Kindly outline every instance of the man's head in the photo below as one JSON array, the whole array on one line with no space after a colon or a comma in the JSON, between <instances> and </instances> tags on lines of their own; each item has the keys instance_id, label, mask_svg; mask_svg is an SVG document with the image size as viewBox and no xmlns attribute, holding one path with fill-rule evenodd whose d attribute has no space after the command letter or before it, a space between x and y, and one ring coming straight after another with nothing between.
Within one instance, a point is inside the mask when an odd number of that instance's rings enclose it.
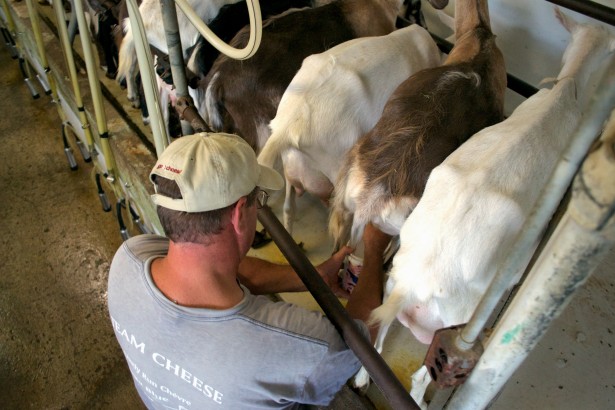
<instances>
[{"instance_id":1,"label":"man's head","mask_svg":"<svg viewBox=\"0 0 615 410\"><path fill-rule=\"evenodd\" d=\"M175 242L199 242L203 235L217 234L222 228L223 217L241 197L248 196L248 200L253 202L258 187L276 190L282 188L284 183L282 178L276 171L258 164L254 151L243 139L234 135L218 133L213 134L202 133L183 137L170 144L160 156L150 175L157 193L151 196L156 205L161 222L167 236Z\"/></svg>"}]
</instances>

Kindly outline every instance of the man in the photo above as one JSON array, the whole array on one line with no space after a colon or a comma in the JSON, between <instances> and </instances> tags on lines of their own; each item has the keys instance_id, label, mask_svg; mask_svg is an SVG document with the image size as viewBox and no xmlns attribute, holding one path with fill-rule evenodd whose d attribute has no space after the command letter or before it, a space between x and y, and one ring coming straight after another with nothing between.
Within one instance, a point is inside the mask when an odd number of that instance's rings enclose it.
<instances>
[{"instance_id":1,"label":"man","mask_svg":"<svg viewBox=\"0 0 615 410\"><path fill-rule=\"evenodd\" d=\"M262 294L305 289L290 268L246 256L254 237L258 201L266 198L261 189L281 189L283 178L274 170L259 165L253 151L245 141L235 135L202 133L177 139L162 153L150 175L157 192L152 197L167 238L154 235L142 235L126 240L112 261L109 278L108 303L113 328L125 355L141 398L150 409L214 409L299 408L301 403L326 406L340 388L360 367L360 362L346 346L331 324L322 314L253 294ZM352 317L365 320L382 299L382 271L381 264L376 268L365 267L374 273L362 277L348 302L347 309ZM366 253L380 254L390 238L369 227L366 231ZM349 249L344 249L319 266L320 273L330 282Z\"/></svg>"}]
</instances>

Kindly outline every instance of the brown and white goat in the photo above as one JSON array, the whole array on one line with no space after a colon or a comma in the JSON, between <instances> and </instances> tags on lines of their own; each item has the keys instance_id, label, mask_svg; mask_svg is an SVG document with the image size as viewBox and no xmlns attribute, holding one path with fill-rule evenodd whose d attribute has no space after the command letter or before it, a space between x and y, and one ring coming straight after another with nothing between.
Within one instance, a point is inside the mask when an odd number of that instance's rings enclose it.
<instances>
[{"instance_id":1,"label":"brown and white goat","mask_svg":"<svg viewBox=\"0 0 615 410\"><path fill-rule=\"evenodd\" d=\"M329 226L337 247L349 243L354 247L361 238L365 225L370 222L389 235L398 235L402 225L420 198L431 170L474 133L503 119L503 100L506 87L506 74L503 57L495 42L495 36L491 33L487 0L457 0L455 4L455 29L457 41L442 66L423 70L410 77L397 88L385 106L382 116L373 129L361 138L349 153L336 181Z\"/></svg>"},{"instance_id":2,"label":"brown and white goat","mask_svg":"<svg viewBox=\"0 0 615 410\"><path fill-rule=\"evenodd\" d=\"M343 158L360 137L371 129L379 119L386 101L397 86L411 75L423 69L441 65L442 55L427 30L417 25L412 25L383 36L367 37L350 40L321 53L307 57L283 95L274 118L270 124L271 134L258 158L262 164L278 168L281 159L286 181L286 195L283 210L285 228L291 233L295 211L295 193L300 196L306 191L328 203Z\"/></svg>"},{"instance_id":3,"label":"brown and white goat","mask_svg":"<svg viewBox=\"0 0 615 410\"><path fill-rule=\"evenodd\" d=\"M312 54L320 53L336 45L357 37L386 35L393 31L403 0L336 0L322 6L285 13L264 22L261 45L253 57L239 62L222 55L217 59L201 87L205 90L204 101L199 103L199 111L213 130L239 134L259 153L270 135L269 124L274 117L282 95L299 69L304 58ZM247 43L249 31L243 30L232 40L231 45L241 48Z\"/></svg>"}]
</instances>

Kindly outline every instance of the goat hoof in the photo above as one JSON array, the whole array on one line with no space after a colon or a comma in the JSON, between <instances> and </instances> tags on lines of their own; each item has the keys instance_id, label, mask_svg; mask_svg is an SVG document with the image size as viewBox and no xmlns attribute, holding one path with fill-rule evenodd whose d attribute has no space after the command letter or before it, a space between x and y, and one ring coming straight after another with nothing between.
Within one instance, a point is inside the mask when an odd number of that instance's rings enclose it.
<instances>
[{"instance_id":1,"label":"goat hoof","mask_svg":"<svg viewBox=\"0 0 615 410\"><path fill-rule=\"evenodd\" d=\"M254 239L252 243L252 248L257 249L262 247L272 241L272 239L267 233L265 229L261 230L263 231L256 231Z\"/></svg>"},{"instance_id":2,"label":"goat hoof","mask_svg":"<svg viewBox=\"0 0 615 410\"><path fill-rule=\"evenodd\" d=\"M370 378L369 374L366 369L362 367L357 373L352 380L351 385L352 389L356 392L361 395L365 395L370 385Z\"/></svg>"}]
</instances>

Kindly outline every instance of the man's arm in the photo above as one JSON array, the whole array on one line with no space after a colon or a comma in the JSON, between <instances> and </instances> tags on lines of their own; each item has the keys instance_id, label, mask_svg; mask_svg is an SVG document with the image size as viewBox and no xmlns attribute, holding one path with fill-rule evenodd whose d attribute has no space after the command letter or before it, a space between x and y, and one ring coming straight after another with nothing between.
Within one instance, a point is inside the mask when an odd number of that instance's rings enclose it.
<instances>
[{"instance_id":1,"label":"man's arm","mask_svg":"<svg viewBox=\"0 0 615 410\"><path fill-rule=\"evenodd\" d=\"M299 277L289 265L283 265L275 264L259 258L247 256L240 263L238 275L242 284L248 288L254 294L267 294L285 292L295 292L306 291L306 287ZM352 248L345 247L320 264L316 268L322 278L332 289L335 293L339 293L339 287L337 279L337 275L346 255L352 252Z\"/></svg>"}]
</instances>

